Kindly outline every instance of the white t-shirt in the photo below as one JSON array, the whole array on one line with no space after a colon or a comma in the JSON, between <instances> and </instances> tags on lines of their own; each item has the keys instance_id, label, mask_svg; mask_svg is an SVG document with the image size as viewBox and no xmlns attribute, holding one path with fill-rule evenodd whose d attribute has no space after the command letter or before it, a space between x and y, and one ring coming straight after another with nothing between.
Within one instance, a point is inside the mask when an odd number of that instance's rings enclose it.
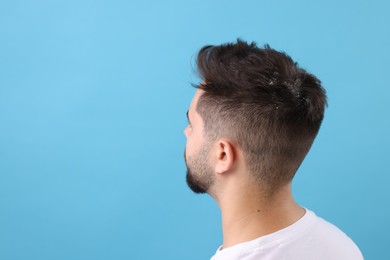
<instances>
[{"instance_id":1,"label":"white t-shirt","mask_svg":"<svg viewBox=\"0 0 390 260\"><path fill-rule=\"evenodd\" d=\"M223 249L219 248L215 255L210 259L213 260L280 260L288 259L297 260L361 260L363 257L359 249L349 237L334 225L316 216L315 213L306 209L305 215L295 223L281 230L254 240L242 243Z\"/></svg>"}]
</instances>

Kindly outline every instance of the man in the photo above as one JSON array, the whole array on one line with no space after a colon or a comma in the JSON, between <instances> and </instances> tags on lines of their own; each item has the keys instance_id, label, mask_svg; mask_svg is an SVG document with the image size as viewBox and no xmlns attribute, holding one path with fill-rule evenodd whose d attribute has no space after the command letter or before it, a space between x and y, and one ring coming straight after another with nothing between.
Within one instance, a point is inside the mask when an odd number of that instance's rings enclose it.
<instances>
[{"instance_id":1,"label":"man","mask_svg":"<svg viewBox=\"0 0 390 260\"><path fill-rule=\"evenodd\" d=\"M323 120L326 98L325 91L316 77L302 69L287 55L276 51L267 46L263 48L238 40L236 43L202 47L197 58L197 66L203 81L198 87L187 114L189 123L184 132L187 138L185 157L187 168L187 184L196 193L207 193L213 197L221 209L223 234L223 243L211 260L225 259L295 259L300 260L311 259L340 259L344 260L363 259L359 250L352 240L336 227L315 215L312 211L301 207L294 201L291 191L291 180L310 148Z\"/></svg>"}]
</instances>

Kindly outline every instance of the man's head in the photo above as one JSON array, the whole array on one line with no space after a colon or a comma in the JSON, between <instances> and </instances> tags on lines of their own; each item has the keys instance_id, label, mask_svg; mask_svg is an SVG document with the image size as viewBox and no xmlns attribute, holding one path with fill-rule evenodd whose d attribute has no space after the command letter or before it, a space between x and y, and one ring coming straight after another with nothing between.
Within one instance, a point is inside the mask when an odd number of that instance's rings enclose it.
<instances>
[{"instance_id":1,"label":"man's head","mask_svg":"<svg viewBox=\"0 0 390 260\"><path fill-rule=\"evenodd\" d=\"M212 145L221 140L225 140L241 151L247 168L254 181L271 190L290 183L295 173L309 150L320 127L324 114L326 103L326 94L319 81L316 77L302 69L288 55L276 51L267 46L263 48L258 48L255 43L248 44L238 39L236 43L217 46L206 46L201 49L197 58L198 70L203 81L199 86L189 110L189 118L197 121L197 130L186 128L187 134L186 159L188 168L187 181L194 191L205 192L213 185L215 169L211 167L209 155Z\"/></svg>"}]
</instances>

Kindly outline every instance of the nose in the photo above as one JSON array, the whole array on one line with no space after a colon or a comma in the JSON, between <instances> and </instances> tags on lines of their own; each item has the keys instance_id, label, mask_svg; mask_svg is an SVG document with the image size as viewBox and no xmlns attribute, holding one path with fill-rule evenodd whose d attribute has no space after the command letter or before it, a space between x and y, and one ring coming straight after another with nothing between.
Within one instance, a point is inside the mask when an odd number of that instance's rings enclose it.
<instances>
[{"instance_id":1,"label":"nose","mask_svg":"<svg viewBox=\"0 0 390 260\"><path fill-rule=\"evenodd\" d=\"M188 133L189 129L188 131L189 127L188 125L184 130L184 134L187 138L188 137Z\"/></svg>"}]
</instances>

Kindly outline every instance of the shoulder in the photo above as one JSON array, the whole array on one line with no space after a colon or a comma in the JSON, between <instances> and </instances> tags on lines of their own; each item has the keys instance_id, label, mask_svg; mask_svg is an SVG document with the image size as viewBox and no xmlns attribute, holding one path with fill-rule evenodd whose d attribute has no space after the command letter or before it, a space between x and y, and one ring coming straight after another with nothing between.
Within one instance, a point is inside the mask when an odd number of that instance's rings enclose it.
<instances>
[{"instance_id":1,"label":"shoulder","mask_svg":"<svg viewBox=\"0 0 390 260\"><path fill-rule=\"evenodd\" d=\"M314 251L321 252L325 259L364 259L359 249L349 236L343 232L343 231L333 224L317 216L311 211L307 210L307 214L311 214L313 219L311 227L306 235L302 239L306 243L310 244Z\"/></svg>"},{"instance_id":2,"label":"shoulder","mask_svg":"<svg viewBox=\"0 0 390 260\"><path fill-rule=\"evenodd\" d=\"M280 259L291 259L310 260L314 259L321 260L346 260L362 260L363 257L359 249L351 239L347 235L334 225L327 221L319 217L313 212L306 209L306 214L299 220L290 226L271 234L218 251L211 260L242 260L263 259L267 260Z\"/></svg>"}]
</instances>

